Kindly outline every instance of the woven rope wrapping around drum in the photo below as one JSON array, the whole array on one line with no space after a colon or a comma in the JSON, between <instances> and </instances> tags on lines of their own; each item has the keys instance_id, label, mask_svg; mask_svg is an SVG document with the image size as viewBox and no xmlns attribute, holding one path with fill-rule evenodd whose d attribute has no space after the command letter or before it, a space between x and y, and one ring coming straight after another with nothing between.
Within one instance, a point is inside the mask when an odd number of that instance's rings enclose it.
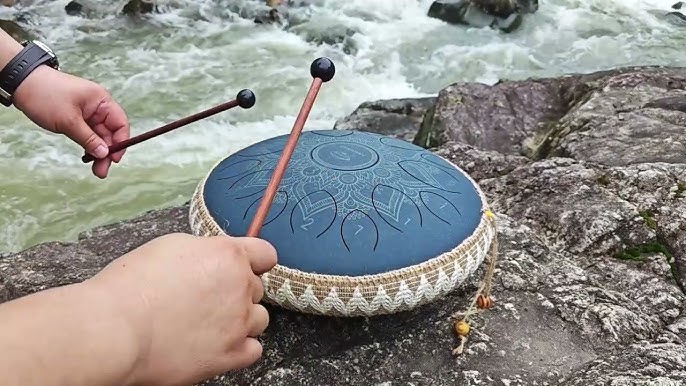
<instances>
[{"instance_id":1,"label":"woven rope wrapping around drum","mask_svg":"<svg viewBox=\"0 0 686 386\"><path fill-rule=\"evenodd\" d=\"M474 273L484 260L496 238L495 223L483 214L489 209L484 196L475 181L464 173L475 188L481 200L483 210L479 224L468 238L452 250L417 265L379 274L354 277L313 274L291 269L278 264L269 272L261 276L265 287L265 301L302 312L336 316L366 316L393 313L414 308L446 294L461 284ZM208 212L203 199L203 190L208 174L197 186L192 198L189 213L190 226L195 235L208 236L226 233Z\"/></svg>"}]
</instances>

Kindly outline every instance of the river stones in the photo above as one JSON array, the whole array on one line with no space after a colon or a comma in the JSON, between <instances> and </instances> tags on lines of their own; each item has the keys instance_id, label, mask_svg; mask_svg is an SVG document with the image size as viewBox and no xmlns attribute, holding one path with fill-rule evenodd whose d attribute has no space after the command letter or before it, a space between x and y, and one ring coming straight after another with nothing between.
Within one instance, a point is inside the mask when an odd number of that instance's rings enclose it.
<instances>
[{"instance_id":1,"label":"river stones","mask_svg":"<svg viewBox=\"0 0 686 386\"><path fill-rule=\"evenodd\" d=\"M68 15L73 16L80 16L84 14L84 5L79 2L75 1L70 1L65 7L65 11Z\"/></svg>"},{"instance_id":2,"label":"river stones","mask_svg":"<svg viewBox=\"0 0 686 386\"><path fill-rule=\"evenodd\" d=\"M507 33L514 31L520 27L523 20L523 14L536 12L538 8L538 0L438 0L433 2L428 11L428 16L434 18L439 19L451 24L462 25L467 25L475 27L488 27L495 28Z\"/></svg>"},{"instance_id":3,"label":"river stones","mask_svg":"<svg viewBox=\"0 0 686 386\"><path fill-rule=\"evenodd\" d=\"M142 0L131 0L126 3L121 12L127 15L136 15L150 13L155 10L155 6L154 2L150 1Z\"/></svg>"},{"instance_id":4,"label":"river stones","mask_svg":"<svg viewBox=\"0 0 686 386\"><path fill-rule=\"evenodd\" d=\"M480 0L476 1L471 1L470 3L477 8L489 15L501 18L506 18L517 11L517 2L514 0Z\"/></svg>"},{"instance_id":5,"label":"river stones","mask_svg":"<svg viewBox=\"0 0 686 386\"><path fill-rule=\"evenodd\" d=\"M686 15L680 12L676 11L672 12L666 13L666 17L669 22L676 25L682 26L686 26Z\"/></svg>"}]
</instances>

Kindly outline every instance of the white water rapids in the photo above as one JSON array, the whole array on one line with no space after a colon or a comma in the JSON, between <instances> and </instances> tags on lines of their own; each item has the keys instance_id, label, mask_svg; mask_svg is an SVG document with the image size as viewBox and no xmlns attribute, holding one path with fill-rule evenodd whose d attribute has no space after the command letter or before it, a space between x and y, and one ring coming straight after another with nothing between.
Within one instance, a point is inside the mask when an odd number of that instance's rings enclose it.
<instances>
[{"instance_id":1,"label":"white water rapids","mask_svg":"<svg viewBox=\"0 0 686 386\"><path fill-rule=\"evenodd\" d=\"M257 95L257 105L246 112L236 108L130 148L122 163L114 166L107 180L98 180L80 160L82 150L63 137L42 131L14 110L0 109L0 251L15 251L47 240L71 240L87 229L134 216L151 209L187 202L197 183L220 158L257 141L289 132L311 81L308 65L318 56L328 56L338 68L334 80L323 85L305 129L328 128L364 101L434 95L443 87L460 80L493 83L501 78L516 79L592 71L627 65L660 65L681 66L686 64L686 27L671 25L663 16L675 0L541 0L538 13L526 17L522 29L509 35L490 29L449 25L426 16L431 0L315 0L307 30L322 33L332 28L348 27L360 31L351 37L357 49L348 55L338 46L312 44L294 32L240 18L229 10L228 1L176 0L176 8L135 24L113 14L98 20L65 15L65 1L44 1L25 7L43 34L42 39L56 50L65 71L97 81L110 90L127 112L134 135L233 98L240 89L249 88ZM3 8L0 17L10 18L14 10Z\"/></svg>"}]
</instances>

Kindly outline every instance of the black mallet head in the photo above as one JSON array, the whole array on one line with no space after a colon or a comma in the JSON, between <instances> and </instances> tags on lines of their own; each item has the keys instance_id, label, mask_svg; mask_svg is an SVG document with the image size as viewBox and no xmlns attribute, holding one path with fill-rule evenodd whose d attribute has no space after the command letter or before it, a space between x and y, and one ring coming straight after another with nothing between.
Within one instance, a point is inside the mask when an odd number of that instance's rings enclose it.
<instances>
[{"instance_id":1,"label":"black mallet head","mask_svg":"<svg viewBox=\"0 0 686 386\"><path fill-rule=\"evenodd\" d=\"M243 89L237 94L236 99L238 103L238 106L243 107L241 108L247 109L253 107L256 101L255 94L251 90L247 89Z\"/></svg>"},{"instance_id":2,"label":"black mallet head","mask_svg":"<svg viewBox=\"0 0 686 386\"><path fill-rule=\"evenodd\" d=\"M328 82L334 77L335 73L335 67L333 62L329 59L325 57L321 57L313 61L310 68L310 73L313 78L320 78L324 82Z\"/></svg>"}]
</instances>

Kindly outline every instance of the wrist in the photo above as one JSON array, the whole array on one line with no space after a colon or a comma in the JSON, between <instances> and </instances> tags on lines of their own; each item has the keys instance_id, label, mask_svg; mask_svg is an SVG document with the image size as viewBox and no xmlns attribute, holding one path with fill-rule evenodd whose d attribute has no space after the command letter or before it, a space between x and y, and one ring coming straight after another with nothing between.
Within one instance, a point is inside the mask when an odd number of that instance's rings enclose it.
<instances>
[{"instance_id":1,"label":"wrist","mask_svg":"<svg viewBox=\"0 0 686 386\"><path fill-rule=\"evenodd\" d=\"M30 106L32 101L37 99L37 92L51 84L50 78L58 71L45 65L41 65L31 72L17 88L13 96L13 105L20 111L25 112Z\"/></svg>"},{"instance_id":2,"label":"wrist","mask_svg":"<svg viewBox=\"0 0 686 386\"><path fill-rule=\"evenodd\" d=\"M88 283L81 283L46 290L0 305L0 373L13 377L3 379L3 384L28 386L48 384L67 384L75 386L98 385L130 385L131 376L137 360L138 348L135 337L124 314L111 295Z\"/></svg>"},{"instance_id":3,"label":"wrist","mask_svg":"<svg viewBox=\"0 0 686 386\"><path fill-rule=\"evenodd\" d=\"M14 102L14 98L18 89L27 79L31 75L38 69L42 67L50 67L55 70L59 70L59 63L55 54L48 46L41 42L33 40L20 43L21 49L17 54L12 42L3 40L1 44L7 45L4 55L10 55L14 54L6 64L0 68L0 103L7 107L11 106ZM51 86L48 84L41 87Z\"/></svg>"},{"instance_id":4,"label":"wrist","mask_svg":"<svg viewBox=\"0 0 686 386\"><path fill-rule=\"evenodd\" d=\"M103 320L108 320L112 330L107 347L103 347L100 359L108 361L112 358L118 358L111 362L113 366L109 385L124 386L133 386L138 385L138 374L144 362L148 339L148 329L144 328L144 320L140 311L140 307L120 291L100 282L97 276L79 284L80 290L96 300L101 309ZM110 355L115 347L114 355Z\"/></svg>"}]
</instances>

